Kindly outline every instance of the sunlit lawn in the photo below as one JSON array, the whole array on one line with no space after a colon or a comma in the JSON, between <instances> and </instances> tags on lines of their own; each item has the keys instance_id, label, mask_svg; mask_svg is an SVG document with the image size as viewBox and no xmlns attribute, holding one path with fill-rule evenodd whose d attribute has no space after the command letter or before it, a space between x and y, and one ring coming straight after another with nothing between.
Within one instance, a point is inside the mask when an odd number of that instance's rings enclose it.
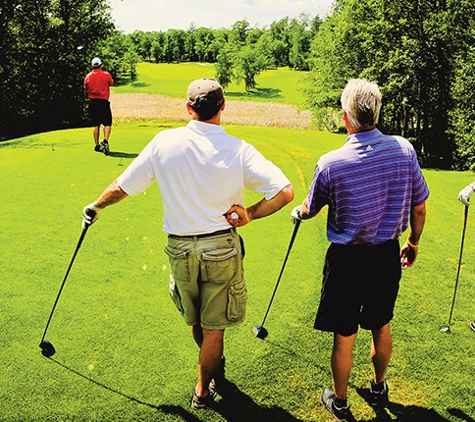
<instances>
[{"instance_id":1,"label":"sunlit lawn","mask_svg":"<svg viewBox=\"0 0 475 422\"><path fill-rule=\"evenodd\" d=\"M248 312L244 325L226 331L227 376L237 389L231 397L220 399L215 408L196 412L190 408L191 393L196 382L197 351L187 328L168 297L168 261L163 249L165 243L159 191L155 186L104 211L99 221L88 231L60 299L47 335L58 351L51 360L42 356L38 346L45 324L81 231L81 211L125 168L157 131L174 125L138 124L115 125L111 141L112 157L94 153L90 128L45 133L0 144L2 195L2 218L0 226L0 282L1 402L0 420L7 421L331 421L318 399L323 388L331 386L329 360L332 338L311 328L318 303L324 254L327 247L324 214L302 224L266 324L270 337L263 342L252 335L250 327L261 322L271 296L293 229L289 219L290 210L306 195L316 161L321 154L344 143L344 136L318 132L232 126L227 131L254 144L287 173L296 190L296 201L277 214L250 224L240 231L246 242L245 272L249 293ZM454 286L461 236L463 206L456 199L457 192L474 178L470 173L424 170L431 191L426 228L422 237L419 260L414 267L404 272L393 325L394 353L388 372L391 404L387 409L375 413L360 396L371 378L368 332L360 332L348 396L357 421L470 421L475 418L473 368L475 349L475 333L469 329L469 321L475 318L473 295L475 288L475 217L469 215L464 254L451 334L440 333L439 327L447 322ZM248 204L260 198L255 194L247 194Z\"/></svg>"}]
</instances>

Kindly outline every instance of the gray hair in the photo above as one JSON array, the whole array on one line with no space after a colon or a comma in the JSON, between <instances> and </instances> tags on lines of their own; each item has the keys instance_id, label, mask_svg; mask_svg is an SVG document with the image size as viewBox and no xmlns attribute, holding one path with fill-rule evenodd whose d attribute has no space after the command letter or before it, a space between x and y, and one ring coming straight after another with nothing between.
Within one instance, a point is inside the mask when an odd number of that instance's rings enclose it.
<instances>
[{"instance_id":1,"label":"gray hair","mask_svg":"<svg viewBox=\"0 0 475 422\"><path fill-rule=\"evenodd\" d=\"M342 108L346 113L351 125L358 129L373 129L378 121L381 105L381 93L378 87L377 83L368 81L364 79L350 79L342 93L341 98L341 102Z\"/></svg>"}]
</instances>

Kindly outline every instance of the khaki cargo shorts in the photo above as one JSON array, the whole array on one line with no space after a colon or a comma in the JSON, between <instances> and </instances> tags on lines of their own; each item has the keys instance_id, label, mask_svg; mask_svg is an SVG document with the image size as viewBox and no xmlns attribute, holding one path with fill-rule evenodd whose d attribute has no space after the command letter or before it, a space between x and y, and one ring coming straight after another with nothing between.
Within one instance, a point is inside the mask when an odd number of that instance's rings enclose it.
<instances>
[{"instance_id":1,"label":"khaki cargo shorts","mask_svg":"<svg viewBox=\"0 0 475 422\"><path fill-rule=\"evenodd\" d=\"M202 328L210 330L221 330L239 324L244 321L247 297L246 283L244 278L242 261L243 249L240 239L234 228L229 233L214 235L208 237L190 236L169 236L165 251L169 257L170 269L170 294L173 301L188 325L192 326L200 324Z\"/></svg>"}]
</instances>

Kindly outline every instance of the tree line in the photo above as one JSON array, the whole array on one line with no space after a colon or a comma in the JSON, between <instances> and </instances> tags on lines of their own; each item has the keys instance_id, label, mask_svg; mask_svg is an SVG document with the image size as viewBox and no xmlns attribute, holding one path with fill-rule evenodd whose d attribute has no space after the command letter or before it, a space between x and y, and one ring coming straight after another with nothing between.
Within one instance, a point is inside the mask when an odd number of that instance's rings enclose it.
<instances>
[{"instance_id":1,"label":"tree line","mask_svg":"<svg viewBox=\"0 0 475 422\"><path fill-rule=\"evenodd\" d=\"M251 27L247 19L236 21L230 28L213 29L202 27L196 28L192 22L188 30L172 29L165 31L136 31L125 36L127 42L141 59L158 63L202 62L215 63L216 67L216 75L223 87L227 87L231 81L243 82L247 91L251 90L256 87L255 77L268 68L288 67L296 70L307 71L311 68L309 60L311 43L318 31L321 21L318 16L313 18L306 14L301 13L299 17L293 18L286 17L270 24L269 28ZM115 34L120 39L122 34Z\"/></svg>"},{"instance_id":2,"label":"tree line","mask_svg":"<svg viewBox=\"0 0 475 422\"><path fill-rule=\"evenodd\" d=\"M211 29L192 25L186 30L174 29L126 34L115 29L106 0L0 0L0 35L3 41L0 46L0 139L57 128L84 125L86 121L86 98L82 88L82 81L93 56L101 56L118 84L132 80L136 77L136 65L143 60L160 63L206 62L215 64L216 77L225 88L232 81L243 82L248 92L256 87L255 77L265 69L285 67L307 72L304 95L318 127L334 131L341 130L339 97L348 78L361 77L377 81L383 94L383 105L379 126L384 132L403 135L413 143L424 166L452 169L475 169L475 147L472 121L475 116L474 27L475 7L470 0L335 0L332 12L323 19L302 14L296 18L286 17L263 28L251 27L246 20L238 20L229 28Z\"/></svg>"},{"instance_id":3,"label":"tree line","mask_svg":"<svg viewBox=\"0 0 475 422\"><path fill-rule=\"evenodd\" d=\"M84 123L86 105L82 84L91 54L101 40L106 39L114 28L106 1L97 0L79 1L75 0L0 0L0 140L53 129L79 126Z\"/></svg>"},{"instance_id":4,"label":"tree line","mask_svg":"<svg viewBox=\"0 0 475 422\"><path fill-rule=\"evenodd\" d=\"M232 80L242 81L248 91L256 87L255 77L266 68L286 66L299 70L309 70L310 45L321 22L318 17L312 19L304 13L297 18L285 18L271 24L269 29L251 28L246 20L237 21L231 28L211 29L202 27L198 28L192 23L188 30L173 29L149 32L137 31L129 35L117 30L112 22L109 3L105 0L0 0L0 119L0 140L53 129L83 126L87 124L87 99L82 86L85 74L90 70L89 64L92 57L100 56L118 85L136 79L136 65L142 61L153 61L159 63L202 62L215 63L219 79L225 88Z\"/></svg>"},{"instance_id":5,"label":"tree line","mask_svg":"<svg viewBox=\"0 0 475 422\"><path fill-rule=\"evenodd\" d=\"M384 131L405 136L413 143L424 166L448 169L474 169L475 163L474 129L471 123L475 116L474 64L475 52L475 4L468 0L401 0L394 2L383 0L335 0L333 12L322 24L312 44L312 64L306 89L308 104L314 111L319 122L331 129L335 126L334 113L342 87L349 78L362 77L379 82L383 96L383 105L379 125Z\"/></svg>"}]
</instances>

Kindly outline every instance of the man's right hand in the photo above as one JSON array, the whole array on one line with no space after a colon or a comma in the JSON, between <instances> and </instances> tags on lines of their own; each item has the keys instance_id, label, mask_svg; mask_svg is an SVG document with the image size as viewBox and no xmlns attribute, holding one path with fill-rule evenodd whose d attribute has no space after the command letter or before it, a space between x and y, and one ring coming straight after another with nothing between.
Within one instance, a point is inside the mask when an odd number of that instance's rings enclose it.
<instances>
[{"instance_id":1,"label":"man's right hand","mask_svg":"<svg viewBox=\"0 0 475 422\"><path fill-rule=\"evenodd\" d=\"M89 226L93 224L99 217L100 214L103 209L104 208L97 207L94 202L83 208L83 213L82 228L84 229Z\"/></svg>"},{"instance_id":2,"label":"man's right hand","mask_svg":"<svg viewBox=\"0 0 475 422\"><path fill-rule=\"evenodd\" d=\"M301 209L301 205L294 207L291 213L290 218L292 223L294 224L298 221L301 221L302 219L301 214L300 216Z\"/></svg>"},{"instance_id":3,"label":"man's right hand","mask_svg":"<svg viewBox=\"0 0 475 422\"><path fill-rule=\"evenodd\" d=\"M469 206L470 204L469 200L471 195L475 192L475 186L471 183L459 192L458 196L458 200L462 202L464 205Z\"/></svg>"}]
</instances>

